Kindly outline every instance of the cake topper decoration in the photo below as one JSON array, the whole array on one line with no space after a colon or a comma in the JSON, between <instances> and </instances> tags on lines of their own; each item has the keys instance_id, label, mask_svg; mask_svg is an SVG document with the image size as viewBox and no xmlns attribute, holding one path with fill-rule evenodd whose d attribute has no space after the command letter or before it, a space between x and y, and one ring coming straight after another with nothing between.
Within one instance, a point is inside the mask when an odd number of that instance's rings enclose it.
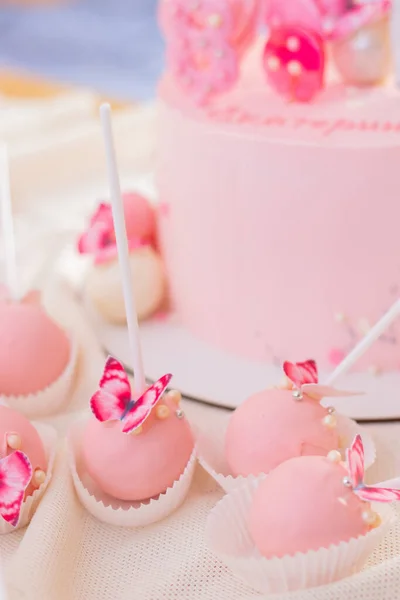
<instances>
[{"instance_id":1,"label":"cake topper decoration","mask_svg":"<svg viewBox=\"0 0 400 600\"><path fill-rule=\"evenodd\" d=\"M1 221L2 225L1 230L3 241L5 260L5 269L6 287L8 295L14 300L19 300L19 291L18 270L16 256L16 248L11 195L10 178L8 149L6 144L0 144L0 172L1 176L0 185Z\"/></svg>"},{"instance_id":2,"label":"cake topper decoration","mask_svg":"<svg viewBox=\"0 0 400 600\"><path fill-rule=\"evenodd\" d=\"M25 492L32 478L32 468L28 458L22 451L17 451L0 459L0 514L3 519L14 527L18 524L20 514Z\"/></svg>"},{"instance_id":3,"label":"cake topper decoration","mask_svg":"<svg viewBox=\"0 0 400 600\"><path fill-rule=\"evenodd\" d=\"M347 487L352 487L355 494L362 500L370 502L377 502L388 503L393 501L400 500L400 490L382 487L383 483L376 486L369 486L364 483L364 449L362 439L359 433L355 438L350 448L346 450L347 465L349 472L349 478L345 478L344 483Z\"/></svg>"},{"instance_id":4,"label":"cake topper decoration","mask_svg":"<svg viewBox=\"0 0 400 600\"><path fill-rule=\"evenodd\" d=\"M202 104L208 101L212 96L229 90L238 78L240 61L244 52L253 40L258 20L259 0L198 0L192 3L185 0L163 0L160 5L160 19L167 41L167 59L172 73L182 88L190 94L197 103Z\"/></svg>"},{"instance_id":5,"label":"cake topper decoration","mask_svg":"<svg viewBox=\"0 0 400 600\"><path fill-rule=\"evenodd\" d=\"M77 248L80 254L93 254L95 258L95 264L101 264L117 257L117 248L115 238L111 205L103 202L99 205L91 219L88 229L82 234L78 240ZM133 251L146 245L143 241L138 238L132 238L128 240L129 251Z\"/></svg>"},{"instance_id":6,"label":"cake topper decoration","mask_svg":"<svg viewBox=\"0 0 400 600\"><path fill-rule=\"evenodd\" d=\"M172 377L169 373L152 385L139 397L135 400L132 395L131 388L127 375L122 365L114 357L109 357L106 362L103 374L99 385L100 389L91 398L90 405L93 413L98 420L102 422L114 420L120 420L123 425L122 432L128 434L136 430L144 424L151 412L163 395Z\"/></svg>"},{"instance_id":7,"label":"cake topper decoration","mask_svg":"<svg viewBox=\"0 0 400 600\"><path fill-rule=\"evenodd\" d=\"M296 26L282 26L272 29L264 51L263 62L268 81L275 90L292 101L309 102L323 88L325 64L325 54L323 41L319 34Z\"/></svg>"}]
</instances>

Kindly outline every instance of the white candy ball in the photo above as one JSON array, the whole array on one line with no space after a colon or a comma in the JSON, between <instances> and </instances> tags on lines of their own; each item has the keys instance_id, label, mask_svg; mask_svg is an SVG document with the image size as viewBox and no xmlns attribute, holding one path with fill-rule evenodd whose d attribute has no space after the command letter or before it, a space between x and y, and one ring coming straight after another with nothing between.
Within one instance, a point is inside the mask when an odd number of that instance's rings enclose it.
<instances>
[{"instance_id":1,"label":"white candy ball","mask_svg":"<svg viewBox=\"0 0 400 600\"><path fill-rule=\"evenodd\" d=\"M138 318L140 320L150 317L161 305L165 297L166 281L163 264L160 257L149 245L134 251L130 256L130 260ZM126 324L126 318L120 271L118 261L114 260L103 264L93 266L87 278L85 292L96 310L108 321L115 324Z\"/></svg>"},{"instance_id":2,"label":"white candy ball","mask_svg":"<svg viewBox=\"0 0 400 600\"><path fill-rule=\"evenodd\" d=\"M391 59L391 53L388 18L383 18L378 21L366 26L355 33L351 37L338 41L333 44L332 51L333 60L345 83L355 85L373 85L382 82L388 75L390 71Z\"/></svg>"}]
</instances>

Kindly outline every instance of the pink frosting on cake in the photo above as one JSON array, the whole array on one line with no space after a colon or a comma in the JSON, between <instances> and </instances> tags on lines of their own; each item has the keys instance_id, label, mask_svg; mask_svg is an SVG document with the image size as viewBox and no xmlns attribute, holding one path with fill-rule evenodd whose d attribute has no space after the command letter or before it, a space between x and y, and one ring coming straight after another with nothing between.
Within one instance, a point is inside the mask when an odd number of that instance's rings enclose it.
<instances>
[{"instance_id":1,"label":"pink frosting on cake","mask_svg":"<svg viewBox=\"0 0 400 600\"><path fill-rule=\"evenodd\" d=\"M277 557L315 550L355 538L368 532L369 527L362 518L362 513L370 508L369 504L360 500L351 488L344 486L343 479L349 474L343 464L332 463L327 458L311 456L292 459L284 463L271 472L256 491L249 517L249 529L255 544L262 555L268 558Z\"/></svg>"},{"instance_id":2,"label":"pink frosting on cake","mask_svg":"<svg viewBox=\"0 0 400 600\"><path fill-rule=\"evenodd\" d=\"M260 362L281 362L284 357L313 356L324 371L333 367L332 358L347 353L400 294L398 223L400 218L399 189L400 139L400 93L391 86L368 89L346 88L328 74L329 86L311 104L287 103L266 85L262 62L263 41L259 41L243 65L241 80L232 91L213 100L204 109L195 106L180 90L168 73L161 82L157 178L160 200L169 209L159 216L162 248L168 271L172 301L183 325L201 339L224 350ZM396 323L355 366L356 370L370 367L396 371L400 366L400 322Z\"/></svg>"},{"instance_id":3,"label":"pink frosting on cake","mask_svg":"<svg viewBox=\"0 0 400 600\"><path fill-rule=\"evenodd\" d=\"M150 415L139 435L122 433L122 426L120 422L103 423L94 418L90 419L84 432L83 443L83 458L89 474L95 482L103 491L120 500L139 501L155 497L172 486L184 471L195 445L189 424L185 418L178 418L174 413L176 406L166 399L163 403L170 407L172 415L163 420L157 419L154 414Z\"/></svg>"},{"instance_id":4,"label":"pink frosting on cake","mask_svg":"<svg viewBox=\"0 0 400 600\"><path fill-rule=\"evenodd\" d=\"M0 303L0 394L5 396L24 395L41 391L57 380L64 370L69 360L71 348L67 335L46 313L44 309L38 304L15 303Z\"/></svg>"},{"instance_id":5,"label":"pink frosting on cake","mask_svg":"<svg viewBox=\"0 0 400 600\"><path fill-rule=\"evenodd\" d=\"M21 414L7 407L0 405L0 457L14 451L6 445L6 436L12 434L17 434L21 440L21 445L18 449L27 455L30 461L33 473L37 468L46 471L47 463L44 447L40 437L34 426ZM27 494L32 493L34 487L28 487Z\"/></svg>"},{"instance_id":6,"label":"pink frosting on cake","mask_svg":"<svg viewBox=\"0 0 400 600\"><path fill-rule=\"evenodd\" d=\"M328 427L322 422L329 412L319 402L304 395L300 401L294 399L292 391L287 390L271 389L257 393L249 398L235 410L230 419L226 435L225 446L226 459L233 475L238 476L256 475L269 472L286 460L304 455L325 455L331 450L338 448L338 435L336 429Z\"/></svg>"}]
</instances>

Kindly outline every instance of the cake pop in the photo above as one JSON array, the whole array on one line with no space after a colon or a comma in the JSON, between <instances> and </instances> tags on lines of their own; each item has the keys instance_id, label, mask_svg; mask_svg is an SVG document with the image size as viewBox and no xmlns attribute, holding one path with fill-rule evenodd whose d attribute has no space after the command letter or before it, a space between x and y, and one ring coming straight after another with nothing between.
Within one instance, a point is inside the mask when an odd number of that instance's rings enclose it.
<instances>
[{"instance_id":1,"label":"cake pop","mask_svg":"<svg viewBox=\"0 0 400 600\"><path fill-rule=\"evenodd\" d=\"M26 455L32 468L32 474L26 494L29 495L43 483L46 476L47 462L46 455L43 443L36 429L27 418L18 412L6 406L0 405L0 439L2 443L0 458L4 458L15 451L21 451Z\"/></svg>"},{"instance_id":2,"label":"cake pop","mask_svg":"<svg viewBox=\"0 0 400 600\"><path fill-rule=\"evenodd\" d=\"M123 198L124 210L130 254L130 264L133 275L133 279L136 283L135 290L137 311L139 320L148 318L160 307L165 297L166 280L162 261L155 247L155 214L151 205L144 197L137 194L125 194ZM94 254L94 263L88 273L85 288L85 293L99 314L109 322L122 325L126 320L120 270L118 265L115 235L113 225L111 207L107 204L102 202L91 219L89 229L78 239L78 251L82 254Z\"/></svg>"},{"instance_id":3,"label":"cake pop","mask_svg":"<svg viewBox=\"0 0 400 600\"><path fill-rule=\"evenodd\" d=\"M341 461L341 454L332 450L326 457L318 456L310 456L294 458L280 465L268 475L255 492L249 516L249 530L256 546L262 555L267 558L278 557L324 548L362 536L380 525L380 516L371 507L370 502L390 502L400 500L400 490L387 488L382 484L375 486L367 486L364 482L364 451L361 436L357 435L350 449L347 450L347 468Z\"/></svg>"},{"instance_id":4,"label":"cake pop","mask_svg":"<svg viewBox=\"0 0 400 600\"><path fill-rule=\"evenodd\" d=\"M120 500L141 501L157 496L173 485L183 472L191 456L194 444L192 432L183 412L179 406L180 394L174 391L162 397L172 375L166 375L147 389L141 397L134 401L127 375L119 362L111 357L107 360L99 391L91 399L91 406L94 417L88 423L83 435L83 457L88 473L103 491Z\"/></svg>"},{"instance_id":5,"label":"cake pop","mask_svg":"<svg viewBox=\"0 0 400 600\"><path fill-rule=\"evenodd\" d=\"M0 335L2 341L0 351L0 396L5 396L9 402L23 400L28 396L36 396L22 406L20 402L17 407L26 413L34 413L39 403L38 394L53 389L54 383L59 383L54 390L57 397L54 403L58 404L64 399L70 376L68 366L72 369L74 356L69 338L66 334L47 314L41 304L40 294L32 290L21 299L16 258L15 240L9 174L8 155L6 146L0 145L0 156L2 229L5 255L6 293L2 290L0 305ZM52 399L49 394L41 398L42 404L48 404Z\"/></svg>"},{"instance_id":6,"label":"cake pop","mask_svg":"<svg viewBox=\"0 0 400 600\"><path fill-rule=\"evenodd\" d=\"M105 104L101 109L112 201L112 211L118 259L120 264L128 333L133 360L132 364L135 377L135 386L132 391L125 368L114 358L108 357L98 390L91 399L90 404L93 416L79 433L80 439L78 444L74 441L72 472L78 495L87 508L100 519L110 523L130 526L147 524L164 517L182 502L189 488L195 465L193 436L189 425L179 404L181 397L177 390L164 394L173 375L167 374L150 386L146 385L138 328L138 323L129 257L129 248L124 219L124 212L115 158L109 106ZM82 472L90 477L88 488L83 483Z\"/></svg>"},{"instance_id":7,"label":"cake pop","mask_svg":"<svg viewBox=\"0 0 400 600\"><path fill-rule=\"evenodd\" d=\"M332 407L324 408L319 401L326 396L349 395L349 392L340 392L327 386L318 385L318 375L315 361L310 360L302 363L293 364L288 362L284 362L284 372L291 382L290 389L271 389L260 392L250 397L236 409L230 419L226 435L225 446L226 457L233 476L240 476L256 475L269 472L284 461L296 456L309 455L326 455L328 451L338 449L339 441L335 411Z\"/></svg>"},{"instance_id":8,"label":"cake pop","mask_svg":"<svg viewBox=\"0 0 400 600\"><path fill-rule=\"evenodd\" d=\"M71 345L67 335L47 314L40 303L40 293L31 293L20 302L9 301L0 303L0 334L2 342L0 348L0 395L7 396L25 396L37 393L47 388L57 380L65 370L69 362L71 354Z\"/></svg>"}]
</instances>

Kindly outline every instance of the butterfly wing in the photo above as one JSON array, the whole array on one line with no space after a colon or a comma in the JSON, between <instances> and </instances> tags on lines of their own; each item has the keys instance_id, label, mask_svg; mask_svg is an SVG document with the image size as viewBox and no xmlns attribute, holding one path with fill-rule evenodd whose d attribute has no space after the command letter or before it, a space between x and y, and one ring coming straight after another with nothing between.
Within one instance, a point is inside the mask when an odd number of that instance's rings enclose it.
<instances>
[{"instance_id":1,"label":"butterfly wing","mask_svg":"<svg viewBox=\"0 0 400 600\"><path fill-rule=\"evenodd\" d=\"M396 489L373 487L375 486L365 486L357 490L354 490L361 500L372 502L390 503L391 502L400 500L400 490Z\"/></svg>"},{"instance_id":2,"label":"butterfly wing","mask_svg":"<svg viewBox=\"0 0 400 600\"><path fill-rule=\"evenodd\" d=\"M124 420L123 433L130 433L142 425L146 420L155 406L161 398L169 383L172 377L173 376L170 374L165 375L147 389L144 393L134 404Z\"/></svg>"},{"instance_id":3,"label":"butterfly wing","mask_svg":"<svg viewBox=\"0 0 400 600\"><path fill-rule=\"evenodd\" d=\"M318 374L316 362L313 360L308 360L308 361L297 363L293 363L285 361L283 365L283 369L286 375L293 383L296 387L300 389L304 384L314 384L318 383Z\"/></svg>"},{"instance_id":4,"label":"butterfly wing","mask_svg":"<svg viewBox=\"0 0 400 600\"><path fill-rule=\"evenodd\" d=\"M94 254L105 247L107 244L109 236L109 228L104 222L97 222L90 226L88 230L82 234L78 240L77 249L80 254Z\"/></svg>"},{"instance_id":5,"label":"butterfly wing","mask_svg":"<svg viewBox=\"0 0 400 600\"><path fill-rule=\"evenodd\" d=\"M16 526L18 522L24 497L25 491L32 477L32 468L28 457L20 451L17 451L0 460L0 514L4 520L14 526Z\"/></svg>"},{"instance_id":6,"label":"butterfly wing","mask_svg":"<svg viewBox=\"0 0 400 600\"><path fill-rule=\"evenodd\" d=\"M356 488L362 484L363 484L364 474L364 449L362 439L360 434L357 434L350 448L346 449L347 465L348 469L351 480L354 488Z\"/></svg>"},{"instance_id":7,"label":"butterfly wing","mask_svg":"<svg viewBox=\"0 0 400 600\"><path fill-rule=\"evenodd\" d=\"M122 419L127 406L131 399L131 389L128 377L121 363L112 357L108 357L106 361L102 377L99 385L100 389L92 396L90 403L91 409L95 417L101 422Z\"/></svg>"}]
</instances>

